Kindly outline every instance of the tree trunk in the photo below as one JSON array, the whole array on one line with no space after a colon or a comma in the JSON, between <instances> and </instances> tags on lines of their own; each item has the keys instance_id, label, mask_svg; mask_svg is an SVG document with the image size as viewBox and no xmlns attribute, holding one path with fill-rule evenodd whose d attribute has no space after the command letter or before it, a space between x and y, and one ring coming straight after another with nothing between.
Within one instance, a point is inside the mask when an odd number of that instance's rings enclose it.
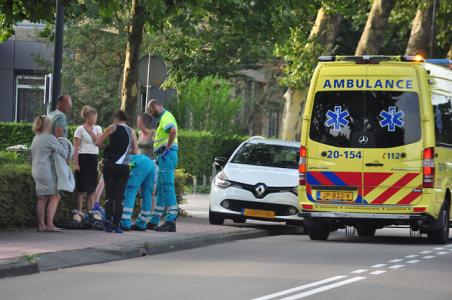
<instances>
[{"instance_id":1,"label":"tree trunk","mask_svg":"<svg viewBox=\"0 0 452 300\"><path fill-rule=\"evenodd\" d=\"M288 89L284 96L285 100L285 106L283 114L281 130L281 137L286 140L295 140L299 138L301 130L301 120L304 110L304 105L309 87L302 89ZM318 42L327 49L326 55L330 53L334 42L339 32L343 16L339 14L327 14L323 8L319 8L315 22L310 32L309 39L318 38L314 41L309 43L304 47L312 47L312 42Z\"/></svg>"},{"instance_id":2,"label":"tree trunk","mask_svg":"<svg viewBox=\"0 0 452 300\"><path fill-rule=\"evenodd\" d=\"M427 7L423 9L418 9L415 17L413 21L409 40L407 46L405 55L421 55L423 58L428 56L429 45L431 32L432 21L433 7L433 3Z\"/></svg>"},{"instance_id":3,"label":"tree trunk","mask_svg":"<svg viewBox=\"0 0 452 300\"><path fill-rule=\"evenodd\" d=\"M128 116L128 123L133 124L135 119L138 100L138 70L139 52L143 36L143 31L145 20L145 8L140 4L140 0L132 0L129 20L127 30L127 40L125 58L123 77L121 92L121 108Z\"/></svg>"},{"instance_id":4,"label":"tree trunk","mask_svg":"<svg viewBox=\"0 0 452 300\"><path fill-rule=\"evenodd\" d=\"M374 0L368 17L366 25L362 34L356 50L354 55L375 55L379 53L380 46L381 46L384 34L384 30L386 26L391 12L395 4L395 0Z\"/></svg>"}]
</instances>

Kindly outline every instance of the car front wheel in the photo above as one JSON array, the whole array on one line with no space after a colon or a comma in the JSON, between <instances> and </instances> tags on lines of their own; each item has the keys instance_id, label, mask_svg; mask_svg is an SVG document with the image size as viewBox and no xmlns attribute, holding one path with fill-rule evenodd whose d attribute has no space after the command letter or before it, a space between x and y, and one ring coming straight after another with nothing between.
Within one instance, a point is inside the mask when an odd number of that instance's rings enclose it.
<instances>
[{"instance_id":1,"label":"car front wheel","mask_svg":"<svg viewBox=\"0 0 452 300\"><path fill-rule=\"evenodd\" d=\"M213 225L223 225L225 220L220 214L213 212L209 210L209 223Z\"/></svg>"}]
</instances>

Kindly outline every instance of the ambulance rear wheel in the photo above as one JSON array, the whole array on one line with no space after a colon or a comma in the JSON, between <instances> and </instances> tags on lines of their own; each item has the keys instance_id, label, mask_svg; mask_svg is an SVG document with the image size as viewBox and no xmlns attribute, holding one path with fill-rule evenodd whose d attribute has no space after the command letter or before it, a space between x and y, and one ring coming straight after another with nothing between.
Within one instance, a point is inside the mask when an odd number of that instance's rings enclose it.
<instances>
[{"instance_id":1,"label":"ambulance rear wheel","mask_svg":"<svg viewBox=\"0 0 452 300\"><path fill-rule=\"evenodd\" d=\"M376 228L368 226L358 226L357 228L357 232L359 236L364 237L370 237L374 236L376 232Z\"/></svg>"},{"instance_id":2,"label":"ambulance rear wheel","mask_svg":"<svg viewBox=\"0 0 452 300\"><path fill-rule=\"evenodd\" d=\"M428 239L430 243L435 244L447 244L447 243L449 239L449 212L447 207L444 207L441 212L438 221L439 225L437 229L428 232Z\"/></svg>"},{"instance_id":3,"label":"ambulance rear wheel","mask_svg":"<svg viewBox=\"0 0 452 300\"><path fill-rule=\"evenodd\" d=\"M308 233L311 240L327 240L329 236L330 231L328 227L329 226L322 225L320 226L309 226L308 229Z\"/></svg>"}]
</instances>

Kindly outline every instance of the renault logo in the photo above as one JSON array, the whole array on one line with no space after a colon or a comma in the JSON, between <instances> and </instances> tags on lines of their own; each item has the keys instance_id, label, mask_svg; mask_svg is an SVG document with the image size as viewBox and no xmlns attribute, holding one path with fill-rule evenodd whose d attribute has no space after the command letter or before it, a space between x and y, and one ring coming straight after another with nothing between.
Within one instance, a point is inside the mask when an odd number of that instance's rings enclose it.
<instances>
[{"instance_id":1,"label":"renault logo","mask_svg":"<svg viewBox=\"0 0 452 300\"><path fill-rule=\"evenodd\" d=\"M359 143L364 145L368 143L368 137L363 135L364 136L360 136L359 139Z\"/></svg>"},{"instance_id":2,"label":"renault logo","mask_svg":"<svg viewBox=\"0 0 452 300\"><path fill-rule=\"evenodd\" d=\"M257 196L260 197L266 192L266 188L264 184L259 184L255 189Z\"/></svg>"}]
</instances>

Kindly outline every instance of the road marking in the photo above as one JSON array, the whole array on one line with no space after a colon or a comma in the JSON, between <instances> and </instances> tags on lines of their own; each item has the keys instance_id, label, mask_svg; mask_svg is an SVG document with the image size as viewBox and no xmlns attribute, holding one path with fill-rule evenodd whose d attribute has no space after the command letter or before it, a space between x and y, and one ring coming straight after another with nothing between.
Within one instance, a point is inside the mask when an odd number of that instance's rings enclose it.
<instances>
[{"instance_id":1,"label":"road marking","mask_svg":"<svg viewBox=\"0 0 452 300\"><path fill-rule=\"evenodd\" d=\"M424 256L423 259L431 259L435 257L436 256L430 255L426 255L428 256Z\"/></svg>"},{"instance_id":2,"label":"road marking","mask_svg":"<svg viewBox=\"0 0 452 300\"><path fill-rule=\"evenodd\" d=\"M408 255L404 257L408 258L414 258L418 256L419 255Z\"/></svg>"},{"instance_id":3,"label":"road marking","mask_svg":"<svg viewBox=\"0 0 452 300\"><path fill-rule=\"evenodd\" d=\"M281 299L282 300L295 300L304 298L315 294L335 288L349 284L365 279L367 278L365 277L355 277L348 279L338 282L324 286L308 291L295 295Z\"/></svg>"},{"instance_id":4,"label":"road marking","mask_svg":"<svg viewBox=\"0 0 452 300\"><path fill-rule=\"evenodd\" d=\"M386 264L378 264L370 266L372 268L380 268L386 266Z\"/></svg>"},{"instance_id":5,"label":"road marking","mask_svg":"<svg viewBox=\"0 0 452 300\"><path fill-rule=\"evenodd\" d=\"M275 293L253 299L254 300L266 300L275 298L281 296L296 292L320 285L331 282L348 277L346 276L340 275L342 276L336 276L332 277L322 280L303 285L293 288L285 290Z\"/></svg>"},{"instance_id":6,"label":"road marking","mask_svg":"<svg viewBox=\"0 0 452 300\"><path fill-rule=\"evenodd\" d=\"M439 252L436 254L441 255L448 254L448 252Z\"/></svg>"},{"instance_id":7,"label":"road marking","mask_svg":"<svg viewBox=\"0 0 452 300\"><path fill-rule=\"evenodd\" d=\"M422 254L426 254L434 252L432 251L424 251L420 252Z\"/></svg>"},{"instance_id":8,"label":"road marking","mask_svg":"<svg viewBox=\"0 0 452 300\"><path fill-rule=\"evenodd\" d=\"M394 260L391 260L388 262L395 263L403 261L403 259L392 259Z\"/></svg>"},{"instance_id":9,"label":"road marking","mask_svg":"<svg viewBox=\"0 0 452 300\"><path fill-rule=\"evenodd\" d=\"M394 265L389 267L391 269L398 269L404 267L404 265Z\"/></svg>"},{"instance_id":10,"label":"road marking","mask_svg":"<svg viewBox=\"0 0 452 300\"><path fill-rule=\"evenodd\" d=\"M373 272L371 272L368 274L374 275L378 275L382 274L386 272L385 270L377 270Z\"/></svg>"},{"instance_id":11,"label":"road marking","mask_svg":"<svg viewBox=\"0 0 452 300\"><path fill-rule=\"evenodd\" d=\"M420 262L420 260L410 260L405 263L414 264Z\"/></svg>"},{"instance_id":12,"label":"road marking","mask_svg":"<svg viewBox=\"0 0 452 300\"><path fill-rule=\"evenodd\" d=\"M445 248L443 247L436 247L438 248L434 248L434 250L442 250Z\"/></svg>"},{"instance_id":13,"label":"road marking","mask_svg":"<svg viewBox=\"0 0 452 300\"><path fill-rule=\"evenodd\" d=\"M353 271L350 273L357 274L363 273L367 271L367 269L360 269Z\"/></svg>"}]
</instances>

